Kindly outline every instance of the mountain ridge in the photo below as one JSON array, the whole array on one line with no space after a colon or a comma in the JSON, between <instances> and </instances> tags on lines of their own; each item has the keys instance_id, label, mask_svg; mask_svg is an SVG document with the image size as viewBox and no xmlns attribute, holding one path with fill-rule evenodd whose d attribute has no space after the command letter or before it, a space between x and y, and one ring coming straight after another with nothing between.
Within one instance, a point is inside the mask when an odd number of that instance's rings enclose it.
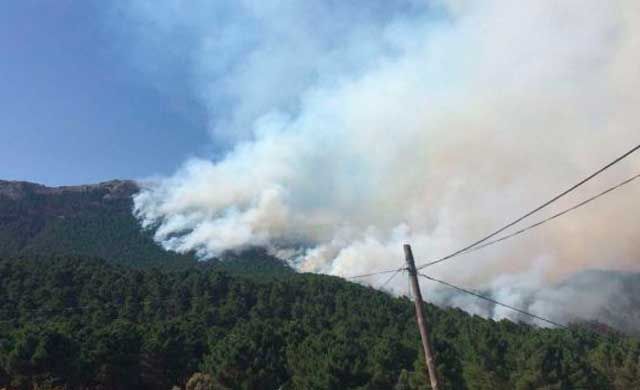
<instances>
[{"instance_id":1,"label":"mountain ridge","mask_svg":"<svg viewBox=\"0 0 640 390\"><path fill-rule=\"evenodd\" d=\"M11 257L40 254L78 255L102 258L108 261L139 268L152 266L176 269L195 266L217 266L236 272L250 273L251 269L268 274L292 271L288 265L259 248L246 248L240 257L235 254L226 254L220 258L202 261L192 253L177 253L166 250L153 240L153 230L142 228L133 214L133 197L140 189L139 184L132 180L119 179L86 185L50 187L33 182L0 180L0 256ZM224 261L232 257L234 261Z\"/></svg>"},{"instance_id":2,"label":"mountain ridge","mask_svg":"<svg viewBox=\"0 0 640 390\"><path fill-rule=\"evenodd\" d=\"M81 192L99 191L104 190L108 192L108 195L117 198L129 197L136 193L140 188L136 181L124 179L116 179L90 184L76 185L48 186L34 182L24 181L4 180L0 179L0 196L8 197L14 200L18 200L30 194L53 195L68 192L76 193Z\"/></svg>"}]
</instances>

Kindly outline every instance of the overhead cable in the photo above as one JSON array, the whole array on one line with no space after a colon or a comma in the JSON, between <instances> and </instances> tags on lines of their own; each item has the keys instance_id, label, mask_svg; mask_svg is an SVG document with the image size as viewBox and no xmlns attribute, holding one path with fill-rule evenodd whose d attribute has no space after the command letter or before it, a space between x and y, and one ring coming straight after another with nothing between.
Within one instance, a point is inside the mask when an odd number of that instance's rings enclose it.
<instances>
[{"instance_id":1,"label":"overhead cable","mask_svg":"<svg viewBox=\"0 0 640 390\"><path fill-rule=\"evenodd\" d=\"M393 280L400 272L404 270L404 268L401 268L397 270L381 285L380 285L379 289L381 289L383 288Z\"/></svg>"},{"instance_id":2,"label":"overhead cable","mask_svg":"<svg viewBox=\"0 0 640 390\"><path fill-rule=\"evenodd\" d=\"M357 279L369 277L378 275L385 274L393 273L401 271L405 269L404 267L400 267L402 268L381 271L369 273L356 275L353 276L345 277L345 279Z\"/></svg>"},{"instance_id":3,"label":"overhead cable","mask_svg":"<svg viewBox=\"0 0 640 390\"><path fill-rule=\"evenodd\" d=\"M440 259L423 264L416 269L423 269L458 256L470 253L487 247L506 240L519 235L571 212L588 204L603 196L616 190L640 178L640 173L633 176L577 204L551 216L533 224L512 233L491 241L486 242L480 245L471 248L463 252L457 253L456 256L447 256Z\"/></svg>"},{"instance_id":4,"label":"overhead cable","mask_svg":"<svg viewBox=\"0 0 640 390\"><path fill-rule=\"evenodd\" d=\"M568 328L568 326L526 311L522 309L500 302L476 292L457 286L442 280L437 279L422 273L419 273L420 276L427 279L441 284L449 287L456 290L476 297L487 301L499 306L504 307L511 310L519 313L539 320L558 327L563 328Z\"/></svg>"},{"instance_id":5,"label":"overhead cable","mask_svg":"<svg viewBox=\"0 0 640 390\"><path fill-rule=\"evenodd\" d=\"M640 144L639 144L607 164L601 168L580 181L527 213L486 236L450 254L436 261L441 262L454 257L466 251L487 241L513 226L534 214L538 212L582 186L597 176L601 174L627 157L640 149ZM427 265L421 265L416 269L422 269Z\"/></svg>"}]
</instances>

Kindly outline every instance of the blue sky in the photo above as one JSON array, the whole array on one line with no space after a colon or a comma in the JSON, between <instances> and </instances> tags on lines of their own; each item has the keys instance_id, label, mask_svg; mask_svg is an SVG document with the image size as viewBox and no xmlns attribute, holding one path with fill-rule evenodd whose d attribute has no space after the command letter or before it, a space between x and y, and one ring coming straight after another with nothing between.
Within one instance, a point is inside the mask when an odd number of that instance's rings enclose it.
<instances>
[{"instance_id":1,"label":"blue sky","mask_svg":"<svg viewBox=\"0 0 640 390\"><path fill-rule=\"evenodd\" d=\"M105 16L108 11L99 2L62 0L58 1L27 1L3 1L0 11L0 179L25 180L54 185L88 183L117 178L137 178L172 172L186 157L204 153L209 142L206 115L197 102L184 93L157 88L146 80L127 58L127 54Z\"/></svg>"},{"instance_id":2,"label":"blue sky","mask_svg":"<svg viewBox=\"0 0 640 390\"><path fill-rule=\"evenodd\" d=\"M236 143L253 138L255 124L265 117L275 115L296 116L307 91L317 86L328 86L338 80L360 74L377 59L392 54L386 34L391 22L400 15L410 18L420 15L425 3L416 0L339 1L312 3L292 1L266 2L249 0L236 2L197 0L182 2L154 0L122 1L25 0L2 2L0 8L0 179L25 180L54 185L87 183L119 178L144 178L157 175L170 175L191 157L220 158Z\"/></svg>"}]
</instances>

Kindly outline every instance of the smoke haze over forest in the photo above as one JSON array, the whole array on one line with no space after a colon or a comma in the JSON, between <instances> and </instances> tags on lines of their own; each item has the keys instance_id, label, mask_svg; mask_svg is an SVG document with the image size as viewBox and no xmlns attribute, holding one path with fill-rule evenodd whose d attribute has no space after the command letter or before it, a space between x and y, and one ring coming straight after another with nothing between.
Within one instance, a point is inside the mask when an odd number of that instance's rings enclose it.
<instances>
[{"instance_id":1,"label":"smoke haze over forest","mask_svg":"<svg viewBox=\"0 0 640 390\"><path fill-rule=\"evenodd\" d=\"M211 139L227 148L209 159L189 159L173 176L149 179L135 199L135 213L145 227L157 227L156 240L166 248L179 252L196 251L203 259L253 246L263 246L302 270L344 276L393 268L402 265L402 243L410 241L419 263L442 256L486 234L556 194L638 143L640 88L640 8L631 0L608 1L584 0L517 2L460 0L423 2L409 0L392 2L328 2L313 5L302 2L238 2L222 5L203 1L181 6L174 2L138 1L120 9L112 25L129 41L130 59L157 88L173 88L157 71L162 66L180 67L191 92L209 110ZM556 312L559 306L573 311L578 298L571 288L559 286L538 294L536 290L579 278L588 269L640 271L640 250L636 238L640 230L637 206L640 187L632 185L520 238L432 267L431 275L491 292L497 299L563 320L574 315ZM633 156L545 212L547 216L640 171L640 156ZM467 299L456 300L440 290L428 293L431 299L497 318L513 314L486 309ZM582 297L579 316L597 312L605 302ZM399 277L388 287L399 294L406 291L406 281ZM607 285L607 294L618 294L617 284Z\"/></svg>"}]
</instances>

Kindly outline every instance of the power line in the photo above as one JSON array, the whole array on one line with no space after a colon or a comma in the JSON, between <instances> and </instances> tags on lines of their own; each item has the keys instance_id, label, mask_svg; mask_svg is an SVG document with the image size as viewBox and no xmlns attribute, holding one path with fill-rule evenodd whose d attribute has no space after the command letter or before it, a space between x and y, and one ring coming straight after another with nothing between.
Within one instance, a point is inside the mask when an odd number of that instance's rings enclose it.
<instances>
[{"instance_id":1,"label":"power line","mask_svg":"<svg viewBox=\"0 0 640 390\"><path fill-rule=\"evenodd\" d=\"M460 255L468 254L511 238L517 236L555 219L569 213L594 201L599 198L624 186L640 178L640 173L633 176L587 199L577 204L551 216L517 231L499 238L471 248L466 251L459 253L455 256L450 256L426 263L420 266L419 269L423 269L436 264Z\"/></svg>"},{"instance_id":2,"label":"power line","mask_svg":"<svg viewBox=\"0 0 640 390\"><path fill-rule=\"evenodd\" d=\"M515 307L507 304L505 304L488 297L452 284L445 281L434 278L425 274L419 273L420 276L432 281L436 282L454 289L476 297L490 302L499 306L501 306L519 313L542 321L558 327L565 328L569 328L568 326L548 319L540 316Z\"/></svg>"},{"instance_id":3,"label":"power line","mask_svg":"<svg viewBox=\"0 0 640 390\"><path fill-rule=\"evenodd\" d=\"M401 268L397 270L381 285L380 285L379 289L381 289L383 288L393 280L400 272L401 271L402 271L406 268Z\"/></svg>"},{"instance_id":4,"label":"power line","mask_svg":"<svg viewBox=\"0 0 640 390\"><path fill-rule=\"evenodd\" d=\"M640 149L640 144L639 144L593 173L559 194L532 210L488 235L436 261L441 262L449 259L469 250L474 247L485 242L494 237L532 215L543 209L572 192L618 163L633 153ZM422 265L416 268L421 270L426 265Z\"/></svg>"},{"instance_id":5,"label":"power line","mask_svg":"<svg viewBox=\"0 0 640 390\"><path fill-rule=\"evenodd\" d=\"M590 175L536 208L483 238L448 255L431 262L418 266L417 270L445 261L462 254L494 237L499 234L530 216L550 205L586 183L640 149L640 144L639 144ZM344 278L350 280L364 278L384 274L393 273L404 268L400 268L356 275ZM628 183L624 182L614 188L609 189L595 198L599 197L618 188ZM495 240L497 243L507 238ZM628 180L629 182L635 180L635 177ZM590 199L587 203L596 199ZM481 247L489 246L487 245Z\"/></svg>"},{"instance_id":6,"label":"power line","mask_svg":"<svg viewBox=\"0 0 640 390\"><path fill-rule=\"evenodd\" d=\"M465 289L442 280L437 279L422 273L417 274L427 279L444 285L451 288L471 295L517 312L524 315L540 320L561 328L572 330L574 326L559 323L540 316L526 311L497 301L474 291ZM582 330L585 330L598 337L604 338L613 335L620 338L620 334L603 334L587 327L578 327Z\"/></svg>"},{"instance_id":7,"label":"power line","mask_svg":"<svg viewBox=\"0 0 640 390\"><path fill-rule=\"evenodd\" d=\"M356 275L348 277L345 277L345 279L349 279L349 280L353 279L357 279L384 274L387 274L401 271L405 269L406 268L402 267L401 268L389 270L375 272L363 274Z\"/></svg>"}]
</instances>

